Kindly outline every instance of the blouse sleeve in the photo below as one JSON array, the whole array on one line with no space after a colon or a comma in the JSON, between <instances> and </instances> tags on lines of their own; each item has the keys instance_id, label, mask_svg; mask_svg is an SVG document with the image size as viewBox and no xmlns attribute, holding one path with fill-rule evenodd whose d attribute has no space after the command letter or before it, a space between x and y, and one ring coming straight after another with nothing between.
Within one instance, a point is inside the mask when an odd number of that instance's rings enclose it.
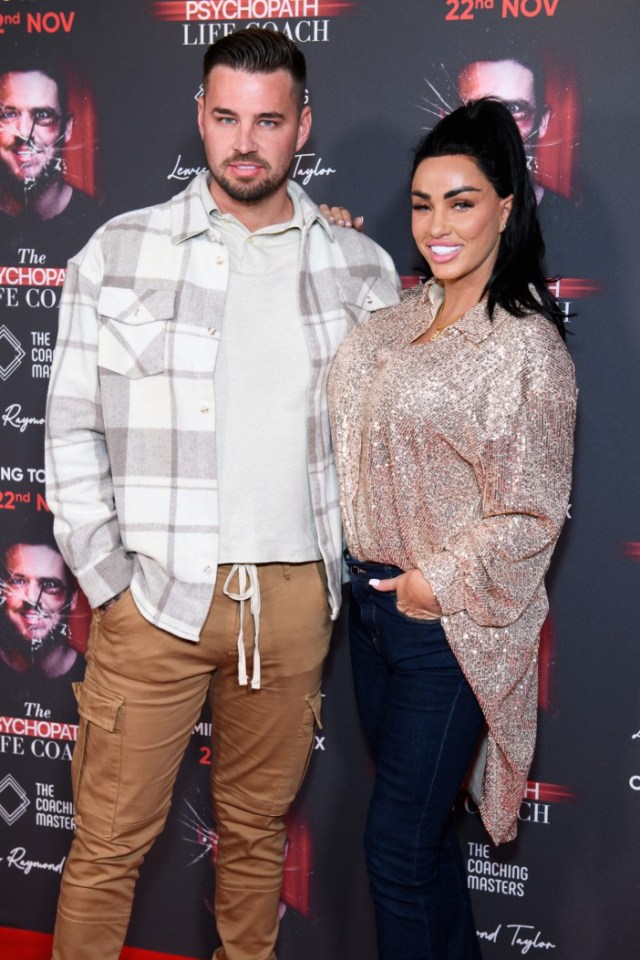
<instances>
[{"instance_id":1,"label":"blouse sleeve","mask_svg":"<svg viewBox=\"0 0 640 960\"><path fill-rule=\"evenodd\" d=\"M443 551L426 557L418 565L440 602L445 616L465 610L476 623L485 626L506 626L519 618L535 595L546 572L566 515L570 489L576 398L573 366L562 343L551 328L552 337L530 338L525 363L512 374L522 378L521 401L498 435L483 441L476 472L482 495L482 519L451 539ZM499 403L501 398L496 394L494 402Z\"/></svg>"}]
</instances>

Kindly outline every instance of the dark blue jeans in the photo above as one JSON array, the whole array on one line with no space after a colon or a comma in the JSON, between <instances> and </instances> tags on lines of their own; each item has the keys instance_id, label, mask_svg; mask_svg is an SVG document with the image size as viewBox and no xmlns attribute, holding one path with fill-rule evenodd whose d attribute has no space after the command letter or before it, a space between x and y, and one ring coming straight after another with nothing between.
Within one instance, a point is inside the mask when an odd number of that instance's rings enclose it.
<instances>
[{"instance_id":1,"label":"dark blue jeans","mask_svg":"<svg viewBox=\"0 0 640 960\"><path fill-rule=\"evenodd\" d=\"M352 583L349 623L353 671L359 712L376 761L376 776L367 820L365 846L370 887L375 907L379 960L479 960L481 956L475 931L463 860L455 832L452 808L484 724L480 707L449 646L440 622L414 620L397 611L395 593L380 593L368 585L369 578L388 579L403 572L394 566L359 562L348 557Z\"/></svg>"}]
</instances>

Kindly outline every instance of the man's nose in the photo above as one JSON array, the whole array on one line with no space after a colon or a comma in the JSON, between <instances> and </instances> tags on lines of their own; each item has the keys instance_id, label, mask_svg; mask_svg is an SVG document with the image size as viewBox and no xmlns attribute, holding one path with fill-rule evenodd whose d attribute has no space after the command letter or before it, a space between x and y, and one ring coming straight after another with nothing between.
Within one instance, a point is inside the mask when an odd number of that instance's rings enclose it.
<instances>
[{"instance_id":1,"label":"man's nose","mask_svg":"<svg viewBox=\"0 0 640 960\"><path fill-rule=\"evenodd\" d=\"M39 601L41 593L41 588L37 581L33 580L23 586L23 593L26 600L30 605L35 606Z\"/></svg>"},{"instance_id":2,"label":"man's nose","mask_svg":"<svg viewBox=\"0 0 640 960\"><path fill-rule=\"evenodd\" d=\"M245 154L249 154L256 151L257 147L254 134L253 126L249 124L243 124L239 123L236 128L235 148L238 153Z\"/></svg>"},{"instance_id":3,"label":"man's nose","mask_svg":"<svg viewBox=\"0 0 640 960\"><path fill-rule=\"evenodd\" d=\"M31 115L28 111L21 111L12 124L18 136L25 141L29 140L32 134L34 125Z\"/></svg>"}]
</instances>

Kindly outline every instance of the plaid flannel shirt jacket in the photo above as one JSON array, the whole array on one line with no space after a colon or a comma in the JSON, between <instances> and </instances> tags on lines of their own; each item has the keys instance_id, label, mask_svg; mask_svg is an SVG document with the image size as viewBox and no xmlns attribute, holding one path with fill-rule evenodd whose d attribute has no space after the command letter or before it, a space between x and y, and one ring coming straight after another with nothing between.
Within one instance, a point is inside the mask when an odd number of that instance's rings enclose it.
<instances>
[{"instance_id":1,"label":"plaid flannel shirt jacket","mask_svg":"<svg viewBox=\"0 0 640 960\"><path fill-rule=\"evenodd\" d=\"M69 264L61 303L59 334L51 373L46 422L47 501L54 515L54 529L62 553L94 608L130 585L138 608L149 621L182 638L197 640L211 603L217 570L218 526L213 375L221 332L229 268L229 255L204 203L202 173L179 194L164 203L117 217L104 225ZM352 230L331 227L298 184L289 182L303 209L298 306L311 360L307 418L307 463L319 548L326 564L331 614L336 618L340 604L342 535L326 398L326 380L331 359L344 337L374 309L398 303L398 280L390 257L372 241Z\"/></svg>"}]
</instances>

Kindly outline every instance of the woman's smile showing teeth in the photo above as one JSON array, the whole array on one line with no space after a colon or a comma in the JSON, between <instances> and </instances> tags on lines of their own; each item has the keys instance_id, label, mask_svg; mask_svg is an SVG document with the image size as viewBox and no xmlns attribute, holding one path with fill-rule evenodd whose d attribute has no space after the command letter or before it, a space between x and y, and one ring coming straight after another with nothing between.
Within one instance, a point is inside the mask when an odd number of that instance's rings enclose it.
<instances>
[{"instance_id":1,"label":"woman's smile showing teeth","mask_svg":"<svg viewBox=\"0 0 640 960\"><path fill-rule=\"evenodd\" d=\"M443 262L455 256L462 248L461 244L454 245L432 244L430 247L431 254L433 259L438 262Z\"/></svg>"}]
</instances>

